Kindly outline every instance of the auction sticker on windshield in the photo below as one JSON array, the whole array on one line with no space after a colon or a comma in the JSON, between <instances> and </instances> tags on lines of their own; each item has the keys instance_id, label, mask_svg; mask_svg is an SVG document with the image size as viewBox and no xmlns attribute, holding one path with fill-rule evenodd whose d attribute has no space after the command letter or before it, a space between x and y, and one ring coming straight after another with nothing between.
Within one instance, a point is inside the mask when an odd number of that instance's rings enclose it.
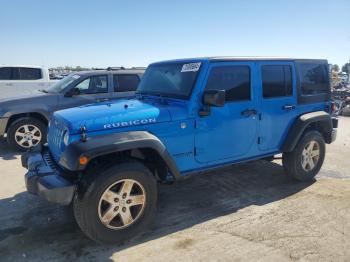
<instances>
[{"instance_id":1,"label":"auction sticker on windshield","mask_svg":"<svg viewBox=\"0 0 350 262\"><path fill-rule=\"evenodd\" d=\"M199 70L201 63L199 62L195 63L192 63L184 64L182 68L181 72L194 72Z\"/></svg>"}]
</instances>

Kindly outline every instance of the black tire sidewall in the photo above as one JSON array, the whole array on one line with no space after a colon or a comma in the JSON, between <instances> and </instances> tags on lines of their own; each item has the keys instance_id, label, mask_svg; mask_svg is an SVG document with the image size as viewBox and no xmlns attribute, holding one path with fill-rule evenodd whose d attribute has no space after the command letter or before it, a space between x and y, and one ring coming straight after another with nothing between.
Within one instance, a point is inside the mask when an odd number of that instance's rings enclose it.
<instances>
[{"instance_id":1,"label":"black tire sidewall","mask_svg":"<svg viewBox=\"0 0 350 262\"><path fill-rule=\"evenodd\" d=\"M14 149L20 151L25 151L29 149L21 146L16 142L15 137L15 133L17 129L21 126L26 125L31 125L35 126L40 130L42 138L40 142L37 144L41 144L46 142L47 130L47 125L44 124L41 120L34 118L28 117L24 117L26 118L22 118L18 119L11 124L7 131L7 141L10 146Z\"/></svg>"},{"instance_id":2,"label":"black tire sidewall","mask_svg":"<svg viewBox=\"0 0 350 262\"><path fill-rule=\"evenodd\" d=\"M300 181L309 181L314 179L314 178L320 170L323 164L325 157L326 150L325 143L323 136L317 131L307 131L303 136L292 153L288 153L284 160L284 164L287 174L296 179ZM302 153L305 147L310 141L316 141L319 145L320 154L319 159L316 165L313 169L309 171L305 171L302 166Z\"/></svg>"},{"instance_id":3,"label":"black tire sidewall","mask_svg":"<svg viewBox=\"0 0 350 262\"><path fill-rule=\"evenodd\" d=\"M121 243L142 232L152 220L156 209L157 197L157 187L155 179L149 170L142 164L138 162L133 162L131 163L127 163L119 164L110 168L102 173L98 175L96 179L92 181L88 188L83 195L78 196L73 200L80 202L80 209L76 211L80 212L76 218L82 221L77 221L82 230L91 238L96 241L102 243ZM98 209L100 198L104 191L112 184L123 179L133 179L140 183L144 188L146 196L146 202L142 215L133 223L125 228L117 230L110 229L103 225L99 218Z\"/></svg>"}]
</instances>

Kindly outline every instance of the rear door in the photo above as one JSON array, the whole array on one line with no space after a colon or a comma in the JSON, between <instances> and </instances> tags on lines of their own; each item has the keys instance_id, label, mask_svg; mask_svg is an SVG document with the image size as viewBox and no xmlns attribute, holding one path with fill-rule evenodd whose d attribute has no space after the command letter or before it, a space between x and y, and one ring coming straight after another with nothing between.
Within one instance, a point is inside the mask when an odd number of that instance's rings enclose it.
<instances>
[{"instance_id":1,"label":"rear door","mask_svg":"<svg viewBox=\"0 0 350 262\"><path fill-rule=\"evenodd\" d=\"M279 151L279 149L286 134L296 115L296 107L297 103L296 96L296 74L294 64L293 62L283 62L271 61L269 62L259 62L258 67L260 79L259 97L260 102L259 109L259 131L258 146L260 150L266 153L275 152Z\"/></svg>"},{"instance_id":2,"label":"rear door","mask_svg":"<svg viewBox=\"0 0 350 262\"><path fill-rule=\"evenodd\" d=\"M134 95L137 88L140 82L140 78L138 74L114 74L113 77L113 88L114 86L113 98L116 98L129 97Z\"/></svg>"},{"instance_id":3,"label":"rear door","mask_svg":"<svg viewBox=\"0 0 350 262\"><path fill-rule=\"evenodd\" d=\"M42 89L46 89L48 84L46 79L44 79L44 77L43 72L41 68L21 67L14 67L13 69L13 73L11 83L11 85L15 91L19 93L17 94L29 94L36 90Z\"/></svg>"}]
</instances>

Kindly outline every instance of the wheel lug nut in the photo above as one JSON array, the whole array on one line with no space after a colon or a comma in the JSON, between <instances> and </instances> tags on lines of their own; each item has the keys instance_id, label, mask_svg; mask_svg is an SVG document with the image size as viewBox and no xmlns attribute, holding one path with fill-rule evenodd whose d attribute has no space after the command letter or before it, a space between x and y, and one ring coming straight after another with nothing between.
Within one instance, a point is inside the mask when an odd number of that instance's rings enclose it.
<instances>
[{"instance_id":1,"label":"wheel lug nut","mask_svg":"<svg viewBox=\"0 0 350 262\"><path fill-rule=\"evenodd\" d=\"M129 200L126 201L127 204L130 204L131 202L130 198Z\"/></svg>"},{"instance_id":2,"label":"wheel lug nut","mask_svg":"<svg viewBox=\"0 0 350 262\"><path fill-rule=\"evenodd\" d=\"M119 200L120 199L116 198L115 197L114 202L119 202Z\"/></svg>"},{"instance_id":3,"label":"wheel lug nut","mask_svg":"<svg viewBox=\"0 0 350 262\"><path fill-rule=\"evenodd\" d=\"M127 195L125 192L122 196L123 199L125 199Z\"/></svg>"},{"instance_id":4,"label":"wheel lug nut","mask_svg":"<svg viewBox=\"0 0 350 262\"><path fill-rule=\"evenodd\" d=\"M124 212L126 212L126 207L123 207L122 210Z\"/></svg>"},{"instance_id":5,"label":"wheel lug nut","mask_svg":"<svg viewBox=\"0 0 350 262\"><path fill-rule=\"evenodd\" d=\"M114 210L114 211L118 211L119 207L115 207Z\"/></svg>"}]
</instances>

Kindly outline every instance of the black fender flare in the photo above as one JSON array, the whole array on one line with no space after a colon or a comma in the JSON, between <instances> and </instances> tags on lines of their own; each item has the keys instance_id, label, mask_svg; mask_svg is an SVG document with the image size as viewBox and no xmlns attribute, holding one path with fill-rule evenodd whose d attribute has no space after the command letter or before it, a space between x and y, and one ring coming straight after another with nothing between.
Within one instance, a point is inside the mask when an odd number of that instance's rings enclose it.
<instances>
[{"instance_id":1,"label":"black fender flare","mask_svg":"<svg viewBox=\"0 0 350 262\"><path fill-rule=\"evenodd\" d=\"M132 132L127 132L103 135L100 136L87 138L85 142L79 140L68 145L64 151L58 163L70 171L82 171L87 166L79 164L79 158L83 156L87 157L89 161L97 157L117 152L134 149L150 148L156 151L162 159L176 179L180 178L180 172L177 167L176 164L164 145L157 137L150 133L145 131L130 131Z\"/></svg>"},{"instance_id":2,"label":"black fender flare","mask_svg":"<svg viewBox=\"0 0 350 262\"><path fill-rule=\"evenodd\" d=\"M329 114L323 111L317 111L315 112L307 113L299 116L291 126L284 142L281 149L282 152L289 152L293 151L298 142L302 136L304 132L311 124L316 123L322 131L321 132L325 139L325 143L332 143L332 131L336 121L337 124L337 119L333 119Z\"/></svg>"}]
</instances>

